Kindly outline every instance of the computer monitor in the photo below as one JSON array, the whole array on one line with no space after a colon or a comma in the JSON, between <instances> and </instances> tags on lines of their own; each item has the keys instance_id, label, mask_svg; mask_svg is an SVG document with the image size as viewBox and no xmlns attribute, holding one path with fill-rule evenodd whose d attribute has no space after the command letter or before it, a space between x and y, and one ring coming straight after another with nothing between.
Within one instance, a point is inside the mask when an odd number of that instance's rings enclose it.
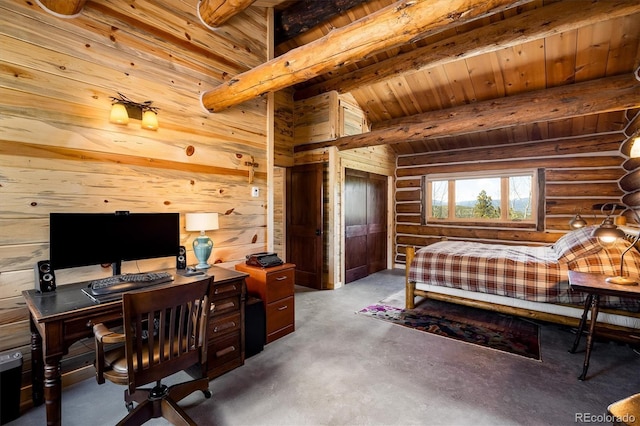
<instances>
[{"instance_id":1,"label":"computer monitor","mask_svg":"<svg viewBox=\"0 0 640 426\"><path fill-rule=\"evenodd\" d=\"M50 213L50 262L53 270L101 264L112 264L114 274L120 274L122 261L156 258L177 255L179 250L179 213L137 213L120 212L116 213Z\"/></svg>"}]
</instances>

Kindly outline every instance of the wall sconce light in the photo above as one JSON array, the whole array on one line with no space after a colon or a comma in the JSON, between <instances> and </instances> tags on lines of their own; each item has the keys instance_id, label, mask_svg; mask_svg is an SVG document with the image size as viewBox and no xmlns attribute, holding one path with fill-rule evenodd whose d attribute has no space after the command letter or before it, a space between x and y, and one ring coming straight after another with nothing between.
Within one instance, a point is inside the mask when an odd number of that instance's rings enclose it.
<instances>
[{"instance_id":1,"label":"wall sconce light","mask_svg":"<svg viewBox=\"0 0 640 426\"><path fill-rule=\"evenodd\" d=\"M631 148L629 151L629 157L633 158L637 158L640 157L640 134L637 130L631 137Z\"/></svg>"},{"instance_id":2,"label":"wall sconce light","mask_svg":"<svg viewBox=\"0 0 640 426\"><path fill-rule=\"evenodd\" d=\"M130 118L141 120L141 127L148 130L158 130L158 124L157 114L159 108L151 106L152 101L146 101L142 103L138 103L133 101L122 94L118 92L118 97L111 97L112 101L112 105L110 115L110 123L125 125L128 124Z\"/></svg>"},{"instance_id":3,"label":"wall sconce light","mask_svg":"<svg viewBox=\"0 0 640 426\"><path fill-rule=\"evenodd\" d=\"M584 227L587 226L587 222L580 216L579 212L569 221L569 225L571 229L579 229Z\"/></svg>"}]
</instances>

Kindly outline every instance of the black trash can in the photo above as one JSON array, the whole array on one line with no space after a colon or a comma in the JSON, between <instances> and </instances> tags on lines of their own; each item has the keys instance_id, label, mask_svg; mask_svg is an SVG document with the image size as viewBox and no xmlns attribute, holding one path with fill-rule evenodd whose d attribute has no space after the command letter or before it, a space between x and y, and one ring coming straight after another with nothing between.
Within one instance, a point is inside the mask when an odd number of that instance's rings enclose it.
<instances>
[{"instance_id":1,"label":"black trash can","mask_svg":"<svg viewBox=\"0 0 640 426\"><path fill-rule=\"evenodd\" d=\"M265 311L263 302L261 299L253 297L249 297L245 305L245 358L248 358L262 351L266 341L266 326Z\"/></svg>"},{"instance_id":2,"label":"black trash can","mask_svg":"<svg viewBox=\"0 0 640 426\"><path fill-rule=\"evenodd\" d=\"M20 413L20 404L21 382L22 368L23 360L22 353L13 351L0 354L0 424L5 424L19 417Z\"/></svg>"}]
</instances>

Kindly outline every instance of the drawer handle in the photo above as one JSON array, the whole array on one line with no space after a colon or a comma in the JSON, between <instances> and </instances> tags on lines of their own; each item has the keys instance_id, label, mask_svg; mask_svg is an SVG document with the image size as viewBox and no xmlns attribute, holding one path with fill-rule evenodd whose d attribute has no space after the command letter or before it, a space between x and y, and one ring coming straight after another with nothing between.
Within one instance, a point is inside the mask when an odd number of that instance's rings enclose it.
<instances>
[{"instance_id":1,"label":"drawer handle","mask_svg":"<svg viewBox=\"0 0 640 426\"><path fill-rule=\"evenodd\" d=\"M226 303L218 305L212 304L217 310L220 310L232 308L236 307L235 302L226 302Z\"/></svg>"},{"instance_id":2,"label":"drawer handle","mask_svg":"<svg viewBox=\"0 0 640 426\"><path fill-rule=\"evenodd\" d=\"M288 305L285 305L280 307L279 306L278 311L282 311L288 309Z\"/></svg>"},{"instance_id":3,"label":"drawer handle","mask_svg":"<svg viewBox=\"0 0 640 426\"><path fill-rule=\"evenodd\" d=\"M220 288L215 288L214 293L216 295L223 293L232 292L236 291L237 289L235 285L230 285L232 286L228 286Z\"/></svg>"},{"instance_id":4,"label":"drawer handle","mask_svg":"<svg viewBox=\"0 0 640 426\"><path fill-rule=\"evenodd\" d=\"M276 277L277 282L278 281L282 281L287 279L287 278L286 274L285 276Z\"/></svg>"},{"instance_id":5,"label":"drawer handle","mask_svg":"<svg viewBox=\"0 0 640 426\"><path fill-rule=\"evenodd\" d=\"M236 349L235 346L231 346L216 352L216 357L221 357L225 355L233 352L237 350Z\"/></svg>"},{"instance_id":6,"label":"drawer handle","mask_svg":"<svg viewBox=\"0 0 640 426\"><path fill-rule=\"evenodd\" d=\"M236 323L232 321L227 323L214 327L214 333L228 329L236 326Z\"/></svg>"}]
</instances>

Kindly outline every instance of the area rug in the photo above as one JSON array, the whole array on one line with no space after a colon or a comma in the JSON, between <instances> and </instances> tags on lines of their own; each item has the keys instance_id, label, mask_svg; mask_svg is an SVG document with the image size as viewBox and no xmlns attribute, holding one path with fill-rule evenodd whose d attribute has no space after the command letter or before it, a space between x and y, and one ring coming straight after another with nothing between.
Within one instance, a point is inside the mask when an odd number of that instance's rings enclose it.
<instances>
[{"instance_id":1,"label":"area rug","mask_svg":"<svg viewBox=\"0 0 640 426\"><path fill-rule=\"evenodd\" d=\"M413 329L488 348L533 359L540 360L539 325L522 318L436 300L424 300L414 309L404 309L381 303L369 306L359 311L360 314L382 320Z\"/></svg>"}]
</instances>

